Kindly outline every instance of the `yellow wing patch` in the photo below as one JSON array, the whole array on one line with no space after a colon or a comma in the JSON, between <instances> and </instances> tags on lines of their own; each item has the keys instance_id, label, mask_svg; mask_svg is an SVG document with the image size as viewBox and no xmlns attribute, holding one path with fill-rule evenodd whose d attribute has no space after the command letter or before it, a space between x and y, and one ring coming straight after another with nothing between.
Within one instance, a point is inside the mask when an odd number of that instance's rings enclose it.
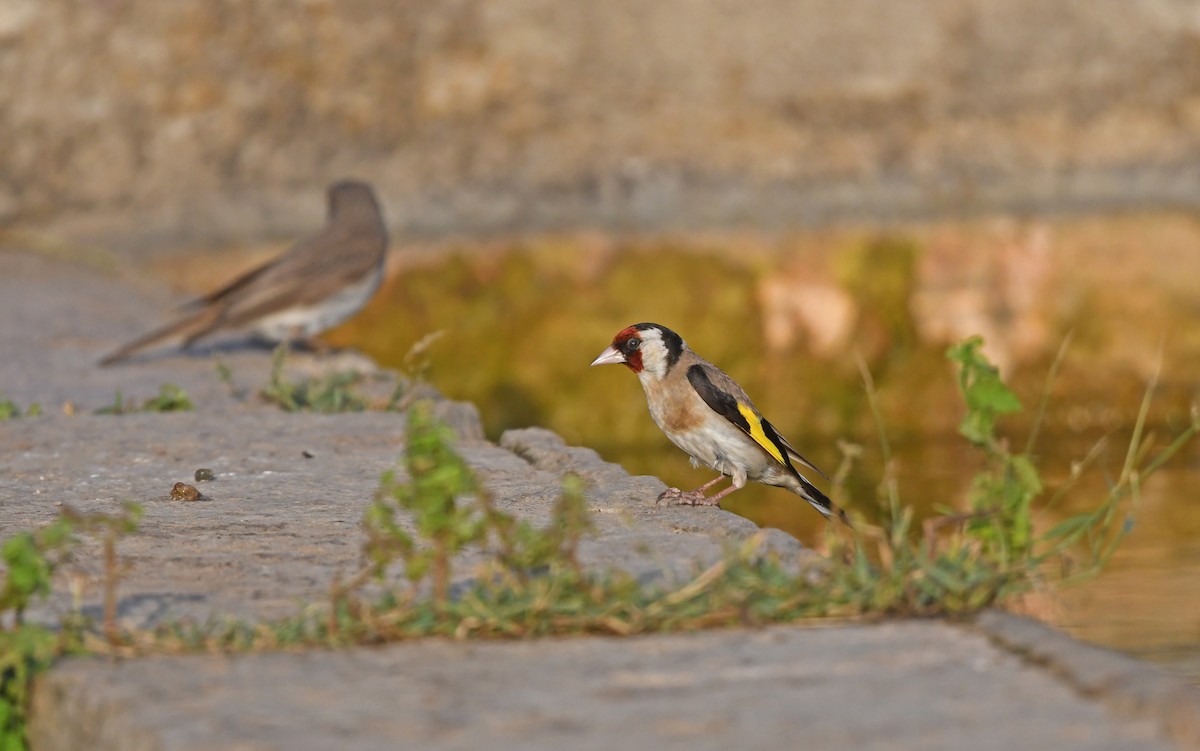
<instances>
[{"instance_id":1,"label":"yellow wing patch","mask_svg":"<svg viewBox=\"0 0 1200 751\"><path fill-rule=\"evenodd\" d=\"M779 464L787 464L780 450L766 435L760 420L748 406L738 403L736 407L748 424L750 437L772 456Z\"/></svg>"}]
</instances>

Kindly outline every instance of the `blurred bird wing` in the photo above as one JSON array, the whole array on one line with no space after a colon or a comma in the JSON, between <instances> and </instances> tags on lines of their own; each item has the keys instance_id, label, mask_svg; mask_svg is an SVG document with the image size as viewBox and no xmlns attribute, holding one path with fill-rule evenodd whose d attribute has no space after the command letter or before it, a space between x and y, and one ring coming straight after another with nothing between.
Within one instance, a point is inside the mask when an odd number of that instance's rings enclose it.
<instances>
[{"instance_id":1,"label":"blurred bird wing","mask_svg":"<svg viewBox=\"0 0 1200 751\"><path fill-rule=\"evenodd\" d=\"M386 251L387 237L379 232L368 232L359 227L331 225L311 237L299 242L284 254L254 269L214 292L190 304L195 306L218 305L225 307L223 325L235 326L290 307L317 304L343 288L357 281L381 261Z\"/></svg>"},{"instance_id":2,"label":"blurred bird wing","mask_svg":"<svg viewBox=\"0 0 1200 751\"><path fill-rule=\"evenodd\" d=\"M278 256L246 272L229 282L225 286L189 301L179 307L180 311L194 310L205 307L224 298L231 296L237 291L251 284L272 266L281 260L283 256Z\"/></svg>"},{"instance_id":3,"label":"blurred bird wing","mask_svg":"<svg viewBox=\"0 0 1200 751\"><path fill-rule=\"evenodd\" d=\"M780 464L795 472L791 462L792 458L824 477L824 473L798 453L758 411L738 384L716 367L706 363L696 363L687 370L687 378L699 396L710 408L733 424L753 440Z\"/></svg>"}]
</instances>

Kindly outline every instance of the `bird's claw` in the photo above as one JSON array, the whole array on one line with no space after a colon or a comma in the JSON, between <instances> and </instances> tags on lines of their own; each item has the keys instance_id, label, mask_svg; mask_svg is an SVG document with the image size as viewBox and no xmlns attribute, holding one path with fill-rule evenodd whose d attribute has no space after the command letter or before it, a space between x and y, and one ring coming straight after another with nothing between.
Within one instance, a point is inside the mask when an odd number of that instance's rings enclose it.
<instances>
[{"instance_id":1,"label":"bird's claw","mask_svg":"<svg viewBox=\"0 0 1200 751\"><path fill-rule=\"evenodd\" d=\"M657 502L669 505L704 506L713 505L717 505L718 502L706 497L702 491L698 490L685 492L677 488L669 488L658 496Z\"/></svg>"},{"instance_id":2,"label":"bird's claw","mask_svg":"<svg viewBox=\"0 0 1200 751\"><path fill-rule=\"evenodd\" d=\"M656 500L656 504L662 504L673 505L678 503L680 497L683 493L677 488L669 488L658 495Z\"/></svg>"}]
</instances>

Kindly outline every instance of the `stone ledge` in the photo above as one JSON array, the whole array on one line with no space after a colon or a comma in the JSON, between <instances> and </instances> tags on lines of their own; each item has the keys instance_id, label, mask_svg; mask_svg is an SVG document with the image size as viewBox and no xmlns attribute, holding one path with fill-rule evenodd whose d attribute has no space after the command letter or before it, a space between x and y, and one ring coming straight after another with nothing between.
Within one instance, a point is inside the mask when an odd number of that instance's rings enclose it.
<instances>
[{"instance_id":1,"label":"stone ledge","mask_svg":"<svg viewBox=\"0 0 1200 751\"><path fill-rule=\"evenodd\" d=\"M989 610L979 615L971 624L997 644L1043 669L1048 670L1085 697L1100 701L1118 711L1131 716L1149 718L1161 725L1165 733L1178 742L1200 747L1200 688L1151 664L1118 652L1077 641L1063 632L1031 619L998 610Z\"/></svg>"}]
</instances>

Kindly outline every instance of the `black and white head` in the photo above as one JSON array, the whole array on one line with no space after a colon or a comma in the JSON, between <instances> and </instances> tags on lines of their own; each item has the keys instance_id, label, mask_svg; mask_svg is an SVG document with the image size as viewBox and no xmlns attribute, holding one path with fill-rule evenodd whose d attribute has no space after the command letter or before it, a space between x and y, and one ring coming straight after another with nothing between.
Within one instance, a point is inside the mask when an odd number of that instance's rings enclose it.
<instances>
[{"instance_id":1,"label":"black and white head","mask_svg":"<svg viewBox=\"0 0 1200 751\"><path fill-rule=\"evenodd\" d=\"M623 364L640 377L663 378L677 362L686 348L686 344L680 336L670 329L655 323L639 323L621 330L614 338L611 345L600 354L590 365L596 365L618 363Z\"/></svg>"}]
</instances>

